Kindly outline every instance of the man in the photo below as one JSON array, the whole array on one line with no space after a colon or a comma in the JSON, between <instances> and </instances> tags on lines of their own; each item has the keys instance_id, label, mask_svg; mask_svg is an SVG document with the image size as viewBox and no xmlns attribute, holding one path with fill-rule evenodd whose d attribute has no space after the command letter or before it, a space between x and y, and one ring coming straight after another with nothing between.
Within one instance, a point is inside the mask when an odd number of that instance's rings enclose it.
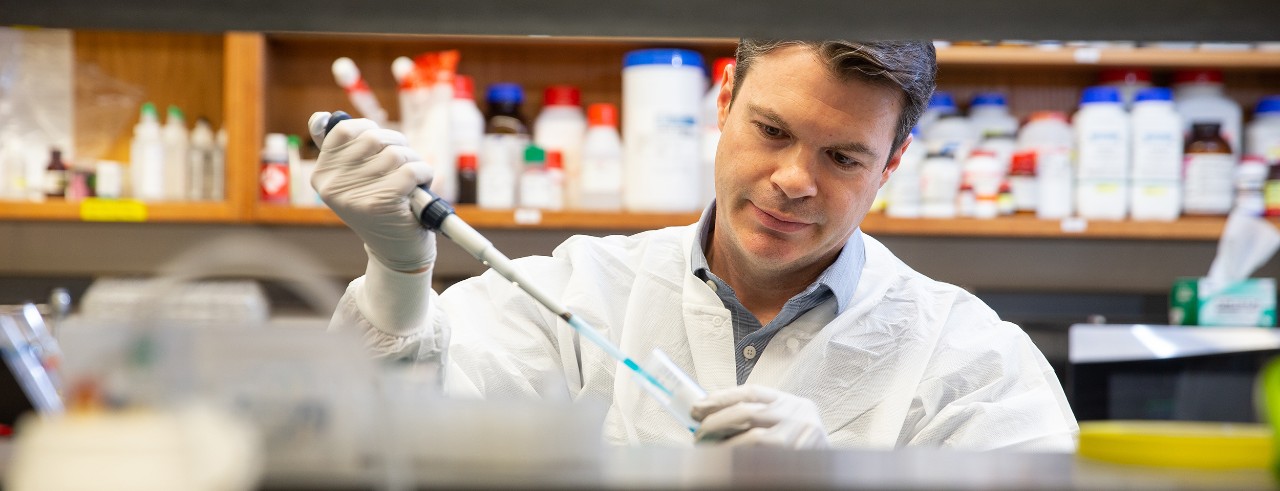
<instances>
[{"instance_id":1,"label":"man","mask_svg":"<svg viewBox=\"0 0 1280 491\"><path fill-rule=\"evenodd\" d=\"M361 328L370 346L383 355L442 361L449 393L482 397L540 397L557 393L609 403L603 434L616 443L686 443L696 440L815 449L829 445L881 448L922 445L983 449L1073 450L1078 428L1050 366L1025 334L965 291L917 274L858 228L876 193L895 169L933 89L936 67L932 45L926 42L842 43L741 41L735 67L727 69L717 102L722 135L716 157L716 200L695 225L646 232L628 237L571 237L549 257L528 257L517 262L531 278L635 357L660 347L710 394L692 410L701 427L695 436L660 409L616 362L493 271L462 282L438 295L429 289L436 237L416 224L406 205L412 187L430 181L430 169L404 145L403 136L358 119L339 124L325 142L313 182L325 201L365 242L370 258L366 275L352 283L334 317L335 326Z\"/></svg>"}]
</instances>

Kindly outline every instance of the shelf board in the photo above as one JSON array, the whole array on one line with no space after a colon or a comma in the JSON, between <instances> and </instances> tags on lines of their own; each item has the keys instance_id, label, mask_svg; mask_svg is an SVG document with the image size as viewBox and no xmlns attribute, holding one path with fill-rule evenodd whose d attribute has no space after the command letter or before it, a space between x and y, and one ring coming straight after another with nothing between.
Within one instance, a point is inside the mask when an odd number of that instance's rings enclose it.
<instances>
[{"instance_id":1,"label":"shelf board","mask_svg":"<svg viewBox=\"0 0 1280 491\"><path fill-rule=\"evenodd\" d=\"M870 235L899 236L1018 238L1151 240L1215 241L1220 237L1226 221L1225 217L1196 216L1184 217L1172 222L1146 221L1109 221L1072 218L1061 220L1042 220L1029 213L1020 214L987 220L970 218L940 219L898 219L879 214L869 214L862 224L862 230Z\"/></svg>"},{"instance_id":2,"label":"shelf board","mask_svg":"<svg viewBox=\"0 0 1280 491\"><path fill-rule=\"evenodd\" d=\"M145 203L145 222L179 223L233 223L241 220L234 206L226 202L177 202L173 203ZM0 202L0 220L9 221L83 221L81 203L61 200L52 200L44 202L7 201Z\"/></svg>"},{"instance_id":3,"label":"shelf board","mask_svg":"<svg viewBox=\"0 0 1280 491\"><path fill-rule=\"evenodd\" d=\"M1129 66L1152 67L1192 67L1201 66L1223 68L1269 68L1280 69L1280 52L1251 50L1247 51L1177 50L1153 48L1075 48L1043 49L1032 47L951 46L937 50L937 59L940 66L986 65L997 66Z\"/></svg>"},{"instance_id":4,"label":"shelf board","mask_svg":"<svg viewBox=\"0 0 1280 491\"><path fill-rule=\"evenodd\" d=\"M474 227L485 229L597 230L638 231L693 223L699 218L699 213L628 213L573 211L552 211L525 209L514 210L492 209L483 209L473 205L457 205L455 209L459 217ZM298 208L260 204L256 209L255 216L258 223L282 225L343 225L337 216L327 208Z\"/></svg>"},{"instance_id":5,"label":"shelf board","mask_svg":"<svg viewBox=\"0 0 1280 491\"><path fill-rule=\"evenodd\" d=\"M1185 217L1173 222L1135 221L1042 220L1026 213L990 220L966 218L946 219L907 219L891 218L881 214L869 214L862 223L862 230L872 235L896 236L1073 239L1157 240L1213 241L1218 239L1225 224L1225 217ZM507 210L482 209L474 206L462 205L456 208L458 215L474 227L481 229L567 230L592 231L639 231L694 223L699 218L699 213L625 213L570 211ZM328 208L296 208L260 205L257 209L256 222L279 225L318 225L341 226L341 222Z\"/></svg>"}]
</instances>

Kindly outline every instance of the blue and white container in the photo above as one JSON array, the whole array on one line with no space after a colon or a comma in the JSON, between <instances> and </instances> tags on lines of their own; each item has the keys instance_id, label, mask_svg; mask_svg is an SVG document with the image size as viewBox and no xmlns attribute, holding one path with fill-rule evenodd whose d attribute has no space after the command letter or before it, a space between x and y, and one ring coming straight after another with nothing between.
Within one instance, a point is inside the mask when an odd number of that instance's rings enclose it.
<instances>
[{"instance_id":1,"label":"blue and white container","mask_svg":"<svg viewBox=\"0 0 1280 491\"><path fill-rule=\"evenodd\" d=\"M1095 86L1084 89L1079 111L1074 115L1072 125L1075 133L1077 194L1077 213L1081 218L1105 220L1123 220L1127 215L1128 181L1130 173L1130 123L1119 93L1113 86Z\"/></svg>"},{"instance_id":2,"label":"blue and white container","mask_svg":"<svg viewBox=\"0 0 1280 491\"><path fill-rule=\"evenodd\" d=\"M648 49L629 52L625 55L623 73L623 131L625 179L624 206L628 211L673 212L697 211L702 207L699 169L700 145L698 120L700 105L706 85L702 56L697 52L678 49Z\"/></svg>"}]
</instances>

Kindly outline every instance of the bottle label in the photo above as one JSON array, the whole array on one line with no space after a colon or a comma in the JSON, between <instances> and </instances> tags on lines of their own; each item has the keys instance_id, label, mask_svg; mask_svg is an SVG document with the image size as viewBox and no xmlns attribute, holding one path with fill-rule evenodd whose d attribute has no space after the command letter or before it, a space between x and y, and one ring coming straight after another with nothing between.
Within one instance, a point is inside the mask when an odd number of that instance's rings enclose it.
<instances>
[{"instance_id":1,"label":"bottle label","mask_svg":"<svg viewBox=\"0 0 1280 491\"><path fill-rule=\"evenodd\" d=\"M1225 214L1230 211L1233 203L1234 158L1229 154L1187 154L1184 161L1184 210L1189 213L1216 214Z\"/></svg>"},{"instance_id":2,"label":"bottle label","mask_svg":"<svg viewBox=\"0 0 1280 491\"><path fill-rule=\"evenodd\" d=\"M1127 159L1128 146L1122 133L1115 131L1092 131L1082 135L1078 155L1078 177L1084 179L1123 179L1128 176Z\"/></svg>"},{"instance_id":3,"label":"bottle label","mask_svg":"<svg viewBox=\"0 0 1280 491\"><path fill-rule=\"evenodd\" d=\"M47 170L45 174L43 185L43 191L48 196L64 196L67 185L66 170Z\"/></svg>"},{"instance_id":4,"label":"bottle label","mask_svg":"<svg viewBox=\"0 0 1280 491\"><path fill-rule=\"evenodd\" d=\"M582 191L586 193L600 194L609 193L620 193L622 185L622 166L620 161L615 158L592 156L586 156L583 161L583 167L581 177Z\"/></svg>"},{"instance_id":5,"label":"bottle label","mask_svg":"<svg viewBox=\"0 0 1280 491\"><path fill-rule=\"evenodd\" d=\"M288 204L290 196L289 177L289 169L286 162L264 162L261 169L259 182L260 186L260 201L268 203Z\"/></svg>"},{"instance_id":6,"label":"bottle label","mask_svg":"<svg viewBox=\"0 0 1280 491\"><path fill-rule=\"evenodd\" d=\"M1133 179L1177 179L1181 173L1183 143L1181 134L1151 131L1135 135L1133 158Z\"/></svg>"}]
</instances>

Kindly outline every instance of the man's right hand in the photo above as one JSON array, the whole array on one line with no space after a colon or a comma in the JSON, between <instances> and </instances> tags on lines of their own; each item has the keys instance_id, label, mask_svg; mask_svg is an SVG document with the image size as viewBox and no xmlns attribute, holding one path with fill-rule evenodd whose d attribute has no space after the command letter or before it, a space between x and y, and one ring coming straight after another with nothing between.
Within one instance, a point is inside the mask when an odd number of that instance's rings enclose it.
<instances>
[{"instance_id":1,"label":"man's right hand","mask_svg":"<svg viewBox=\"0 0 1280 491\"><path fill-rule=\"evenodd\" d=\"M436 253L434 234L419 224L409 207L409 196L414 187L431 183L433 170L409 147L403 134L379 127L368 119L354 119L339 122L328 135L312 135L316 141L324 140L311 182L321 198L364 242L369 253L389 269L409 273L426 271L433 263ZM311 118L328 117L329 113L315 113Z\"/></svg>"}]
</instances>

